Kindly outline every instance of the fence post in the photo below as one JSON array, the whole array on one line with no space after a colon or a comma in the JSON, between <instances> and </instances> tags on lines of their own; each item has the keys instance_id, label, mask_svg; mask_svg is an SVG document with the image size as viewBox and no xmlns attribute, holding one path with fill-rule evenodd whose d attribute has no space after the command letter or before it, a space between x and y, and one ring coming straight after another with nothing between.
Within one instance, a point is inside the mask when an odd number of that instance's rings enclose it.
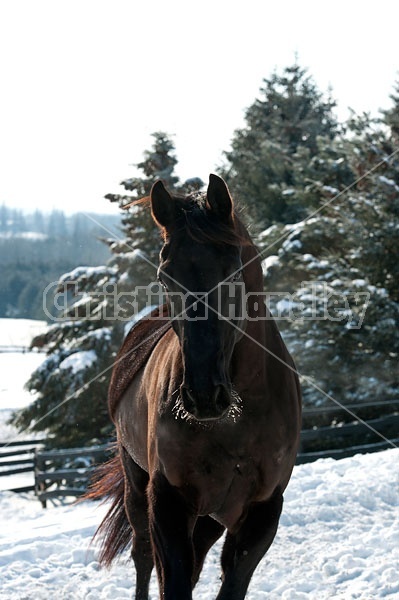
<instances>
[{"instance_id":1,"label":"fence post","mask_svg":"<svg viewBox=\"0 0 399 600\"><path fill-rule=\"evenodd\" d=\"M41 464L42 460L39 457L39 451L36 447L34 455L34 477L35 495L40 499L41 492L45 492L45 481L39 481L38 475L41 470ZM47 506L47 501L42 499L40 501L44 510ZM44 467L45 469L45 462L43 462Z\"/></svg>"}]
</instances>

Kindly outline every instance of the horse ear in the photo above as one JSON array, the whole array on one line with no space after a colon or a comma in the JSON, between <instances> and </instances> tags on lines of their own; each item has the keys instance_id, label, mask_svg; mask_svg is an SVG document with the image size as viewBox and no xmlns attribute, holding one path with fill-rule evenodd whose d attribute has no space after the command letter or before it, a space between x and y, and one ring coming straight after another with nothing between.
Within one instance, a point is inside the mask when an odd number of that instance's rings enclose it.
<instances>
[{"instance_id":1,"label":"horse ear","mask_svg":"<svg viewBox=\"0 0 399 600\"><path fill-rule=\"evenodd\" d=\"M224 180L215 174L210 174L209 179L209 183L207 191L207 200L210 207L218 216L224 220L231 220L233 209L233 202L226 184Z\"/></svg>"},{"instance_id":2,"label":"horse ear","mask_svg":"<svg viewBox=\"0 0 399 600\"><path fill-rule=\"evenodd\" d=\"M174 222L176 217L175 204L174 200L164 186L163 181L159 180L153 184L150 194L152 217L159 226L168 229Z\"/></svg>"}]
</instances>

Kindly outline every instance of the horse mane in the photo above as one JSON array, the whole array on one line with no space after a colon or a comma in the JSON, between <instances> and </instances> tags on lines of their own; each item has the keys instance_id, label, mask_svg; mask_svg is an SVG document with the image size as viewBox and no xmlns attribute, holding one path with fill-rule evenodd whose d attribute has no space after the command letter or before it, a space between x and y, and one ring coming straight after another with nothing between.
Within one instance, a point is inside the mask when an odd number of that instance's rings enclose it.
<instances>
[{"instance_id":1,"label":"horse mane","mask_svg":"<svg viewBox=\"0 0 399 600\"><path fill-rule=\"evenodd\" d=\"M194 192L186 196L178 194L171 195L177 207L179 216L177 222L180 229L184 229L192 240L202 243L210 242L216 244L224 244L236 246L244 246L253 245L245 226L235 211L233 213L232 224L223 222L209 207L207 203L206 193L200 192ZM128 208L134 206L150 206L151 200L149 196L133 201L122 208ZM165 228L161 228L162 240L167 241L169 236Z\"/></svg>"}]
</instances>

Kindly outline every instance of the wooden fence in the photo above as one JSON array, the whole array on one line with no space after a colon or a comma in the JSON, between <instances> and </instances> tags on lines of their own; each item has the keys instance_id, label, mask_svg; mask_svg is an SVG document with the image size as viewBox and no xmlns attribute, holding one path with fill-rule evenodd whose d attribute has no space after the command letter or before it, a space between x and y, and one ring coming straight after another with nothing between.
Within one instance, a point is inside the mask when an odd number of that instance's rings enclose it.
<instances>
[{"instance_id":1,"label":"wooden fence","mask_svg":"<svg viewBox=\"0 0 399 600\"><path fill-rule=\"evenodd\" d=\"M31 472L34 473L34 467L35 453L41 448L43 448L46 440L23 440L25 441L4 442L0 444L0 477L4 477L14 475L18 475ZM32 475L32 484L7 488L8 491L19 492L23 492L34 491L35 487Z\"/></svg>"},{"instance_id":2,"label":"wooden fence","mask_svg":"<svg viewBox=\"0 0 399 600\"><path fill-rule=\"evenodd\" d=\"M301 434L301 442L297 461L297 465L328 457L337 459L352 456L358 453L367 453L379 451L399 445L399 401L387 401L387 402L355 404L340 408L336 406L305 409L303 413L303 426ZM348 414L348 409L352 411L352 415Z\"/></svg>"},{"instance_id":3,"label":"wooden fence","mask_svg":"<svg viewBox=\"0 0 399 600\"><path fill-rule=\"evenodd\" d=\"M35 493L45 509L48 499L80 496L85 492L96 465L104 462L109 457L113 444L108 443L96 446L70 449L41 451L36 452L34 461Z\"/></svg>"},{"instance_id":4,"label":"wooden fence","mask_svg":"<svg viewBox=\"0 0 399 600\"><path fill-rule=\"evenodd\" d=\"M303 429L301 433L301 442L296 464L312 462L320 458L332 458L339 459L359 454L369 453L391 448L395 445L399 445L399 414L391 414L380 418L369 420L364 422L360 421L349 423L338 423L334 426L317 427L310 429Z\"/></svg>"},{"instance_id":5,"label":"wooden fence","mask_svg":"<svg viewBox=\"0 0 399 600\"><path fill-rule=\"evenodd\" d=\"M19 345L13 344L2 344L4 345L0 345L0 353L10 353L8 352L17 353L26 353L31 352L38 353L36 352L44 353L45 351L44 349L40 348L35 348L34 351L28 346Z\"/></svg>"}]
</instances>

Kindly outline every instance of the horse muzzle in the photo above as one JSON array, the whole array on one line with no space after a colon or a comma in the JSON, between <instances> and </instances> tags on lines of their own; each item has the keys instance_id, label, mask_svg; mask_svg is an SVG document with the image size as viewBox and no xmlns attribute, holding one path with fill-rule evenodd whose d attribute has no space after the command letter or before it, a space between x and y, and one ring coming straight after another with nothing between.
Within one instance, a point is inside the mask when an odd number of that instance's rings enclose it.
<instances>
[{"instance_id":1,"label":"horse muzzle","mask_svg":"<svg viewBox=\"0 0 399 600\"><path fill-rule=\"evenodd\" d=\"M199 421L208 421L222 419L228 412L232 403L231 395L227 387L223 384L219 384L206 391L195 391L183 384L181 387L181 398L183 406L186 412Z\"/></svg>"}]
</instances>

